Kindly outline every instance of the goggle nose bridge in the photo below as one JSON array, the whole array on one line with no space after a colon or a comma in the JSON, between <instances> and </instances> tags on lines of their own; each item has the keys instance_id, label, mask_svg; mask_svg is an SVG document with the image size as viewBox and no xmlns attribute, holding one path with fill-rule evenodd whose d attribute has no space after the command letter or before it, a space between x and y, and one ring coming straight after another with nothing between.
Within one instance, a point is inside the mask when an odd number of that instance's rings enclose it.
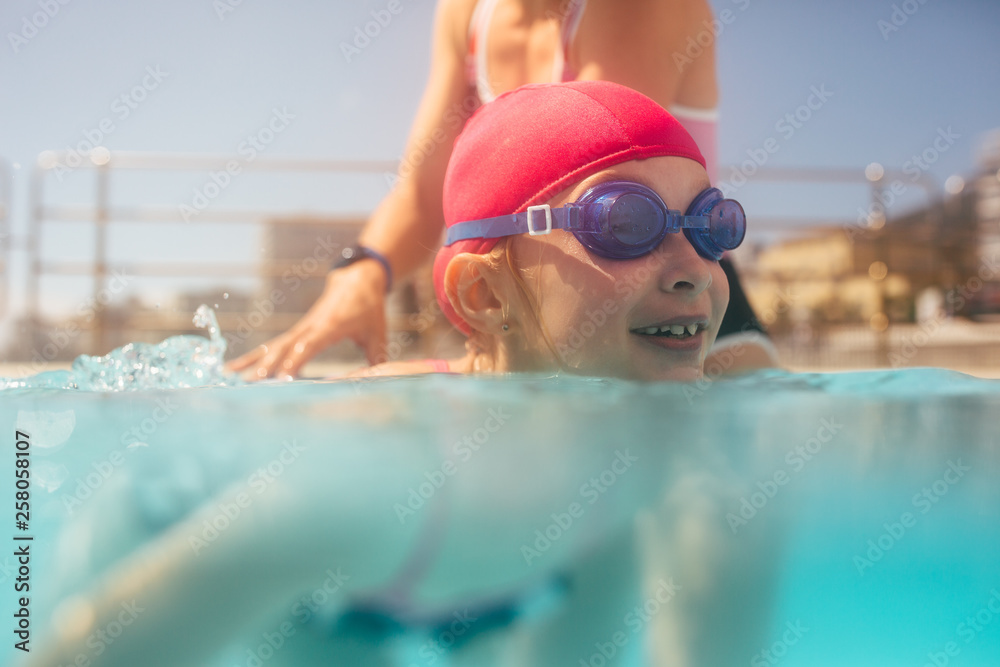
<instances>
[{"instance_id":1,"label":"goggle nose bridge","mask_svg":"<svg viewBox=\"0 0 1000 667\"><path fill-rule=\"evenodd\" d=\"M683 229L701 230L699 229L710 230L711 226L711 216L705 215L691 216L693 215L685 215L677 211L671 211L667 208L667 231L674 233L678 232Z\"/></svg>"}]
</instances>

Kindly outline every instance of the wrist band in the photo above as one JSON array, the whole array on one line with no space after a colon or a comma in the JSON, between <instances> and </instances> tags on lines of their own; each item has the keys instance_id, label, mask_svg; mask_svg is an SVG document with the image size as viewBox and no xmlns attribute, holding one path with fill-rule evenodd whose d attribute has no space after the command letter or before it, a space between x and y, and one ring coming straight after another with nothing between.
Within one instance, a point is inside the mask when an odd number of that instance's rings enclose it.
<instances>
[{"instance_id":1,"label":"wrist band","mask_svg":"<svg viewBox=\"0 0 1000 667\"><path fill-rule=\"evenodd\" d=\"M344 248L341 253L342 258L333 263L331 268L334 270L347 267L361 260L370 258L379 262L385 271L386 277L386 286L385 291L388 293L391 289L393 280L393 276L391 266L385 256L378 252L365 246L359 245Z\"/></svg>"}]
</instances>

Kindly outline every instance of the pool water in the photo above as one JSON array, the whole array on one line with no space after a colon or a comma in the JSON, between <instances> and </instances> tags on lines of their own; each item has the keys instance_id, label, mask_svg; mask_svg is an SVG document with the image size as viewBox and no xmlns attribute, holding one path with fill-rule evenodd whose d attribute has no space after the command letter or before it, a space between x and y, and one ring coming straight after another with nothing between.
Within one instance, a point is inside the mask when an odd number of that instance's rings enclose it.
<instances>
[{"instance_id":1,"label":"pool water","mask_svg":"<svg viewBox=\"0 0 1000 667\"><path fill-rule=\"evenodd\" d=\"M768 371L733 380L687 384L648 384L570 377L474 378L442 375L359 381L307 381L279 384L85 391L65 377L11 385L0 394L0 416L12 444L0 464L3 479L13 480L15 430L31 434L32 645L40 650L58 632L74 627L75 599L105 585L102 578L190 523L187 557L223 553L237 523L264 549L285 538L380 546L344 550L255 624L243 626L199 664L232 665L324 664L380 646L377 665L525 664L832 665L1000 665L1000 448L997 443L1000 384L933 368L897 371L807 375ZM483 601L501 601L503 621L454 628L411 620L484 609ZM342 619L358 600L366 600L384 622L344 638ZM222 519L225 498L235 488L244 492L261 527L249 530L250 519ZM363 581L362 572L395 572L412 563L403 603L385 593L395 575ZM0 561L5 619L15 612L11 561ZM251 571L246 551L225 556L232 572ZM302 640L265 641L280 627L290 627ZM95 666L108 656L94 645L83 653ZM165 665L183 642L163 639ZM193 610L200 624L211 627L219 617ZM6 643L3 665L23 657ZM191 519L205 515L218 521L217 530ZM232 381L206 373L207 384ZM571 596L552 585L567 580Z\"/></svg>"}]
</instances>

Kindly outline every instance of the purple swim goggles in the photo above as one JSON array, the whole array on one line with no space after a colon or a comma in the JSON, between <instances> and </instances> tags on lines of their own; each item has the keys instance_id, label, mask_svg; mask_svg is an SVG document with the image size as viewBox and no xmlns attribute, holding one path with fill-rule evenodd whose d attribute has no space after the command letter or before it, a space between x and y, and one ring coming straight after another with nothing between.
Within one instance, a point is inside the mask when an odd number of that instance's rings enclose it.
<instances>
[{"instance_id":1,"label":"purple swim goggles","mask_svg":"<svg viewBox=\"0 0 1000 667\"><path fill-rule=\"evenodd\" d=\"M577 201L555 209L546 204L528 207L526 212L458 223L449 228L445 242L446 246L461 240L477 238L495 238L526 233L530 235L548 234L553 229L569 230L589 250L600 256L612 259L632 259L651 253L669 233L676 233L683 229L688 239L702 257L718 261L725 251L738 247L745 237L746 220L743 208L737 201L724 198L720 190L713 188L706 189L693 200L685 214L669 209L655 191L643 185L628 181L611 181L596 185L585 192Z\"/></svg>"}]
</instances>

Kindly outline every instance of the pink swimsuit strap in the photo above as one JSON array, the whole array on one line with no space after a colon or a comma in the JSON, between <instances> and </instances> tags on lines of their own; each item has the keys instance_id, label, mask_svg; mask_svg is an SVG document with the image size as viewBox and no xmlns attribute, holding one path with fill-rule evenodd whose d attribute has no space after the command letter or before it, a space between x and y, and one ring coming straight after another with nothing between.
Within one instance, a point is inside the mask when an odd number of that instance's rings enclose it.
<instances>
[{"instance_id":1,"label":"pink swimsuit strap","mask_svg":"<svg viewBox=\"0 0 1000 667\"><path fill-rule=\"evenodd\" d=\"M441 373L448 373L452 372L448 361L440 359L425 359L424 362L430 365L433 370L432 372Z\"/></svg>"}]
</instances>

